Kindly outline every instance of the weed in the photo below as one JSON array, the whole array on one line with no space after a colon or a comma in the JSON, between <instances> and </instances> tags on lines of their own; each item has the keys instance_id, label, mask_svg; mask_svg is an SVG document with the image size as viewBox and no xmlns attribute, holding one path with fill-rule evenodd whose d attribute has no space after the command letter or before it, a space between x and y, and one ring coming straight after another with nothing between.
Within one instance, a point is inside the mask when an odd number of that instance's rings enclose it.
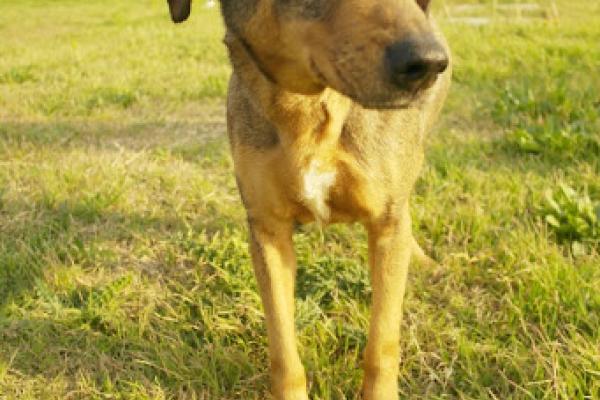
<instances>
[{"instance_id":1,"label":"weed","mask_svg":"<svg viewBox=\"0 0 600 400\"><path fill-rule=\"evenodd\" d=\"M557 191L553 192L549 190L545 193L544 204L540 209L541 214L546 222L554 231L559 241L565 241L570 243L573 253L580 256L585 250L585 246L588 245L594 246L600 244L600 202L595 204L590 198L587 191L578 192L566 184L562 183Z\"/></svg>"},{"instance_id":2,"label":"weed","mask_svg":"<svg viewBox=\"0 0 600 400\"><path fill-rule=\"evenodd\" d=\"M25 67L11 67L8 71L4 73L0 73L0 84L22 84L26 82L35 82L36 79L31 66L27 66Z\"/></svg>"},{"instance_id":3,"label":"weed","mask_svg":"<svg viewBox=\"0 0 600 400\"><path fill-rule=\"evenodd\" d=\"M600 154L600 99L596 98L597 93L588 88L580 90L566 88L559 83L554 87L545 87L533 89L526 84L521 87L507 87L497 101L493 114L496 119L509 127L508 142L521 151L535 153L543 153L556 156L560 158L598 158Z\"/></svg>"}]
</instances>

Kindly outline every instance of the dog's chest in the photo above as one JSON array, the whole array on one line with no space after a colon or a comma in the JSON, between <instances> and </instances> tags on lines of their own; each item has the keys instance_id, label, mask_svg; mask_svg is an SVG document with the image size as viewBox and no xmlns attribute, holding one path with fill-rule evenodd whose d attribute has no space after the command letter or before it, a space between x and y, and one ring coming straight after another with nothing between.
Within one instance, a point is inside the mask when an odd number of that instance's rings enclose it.
<instances>
[{"instance_id":1,"label":"dog's chest","mask_svg":"<svg viewBox=\"0 0 600 400\"><path fill-rule=\"evenodd\" d=\"M414 135L405 130L400 138L397 131L399 125L406 126L406 118L396 113L377 113L360 109L336 111L334 104L328 103L323 106L325 117L310 119L294 118L296 125L288 124L279 133L282 138L279 153L285 165L278 173L281 182L288 182L281 194L295 203L295 218L301 222L315 220L320 223L349 222L374 218L382 214L394 193L410 190L397 182L410 182L414 180L410 172L420 164L415 158Z\"/></svg>"},{"instance_id":2,"label":"dog's chest","mask_svg":"<svg viewBox=\"0 0 600 400\"><path fill-rule=\"evenodd\" d=\"M330 191L336 180L337 172L333 167L324 165L319 159L311 159L308 166L301 171L300 184L301 182L301 201L310 211L318 222L328 222L331 211L328 202Z\"/></svg>"},{"instance_id":3,"label":"dog's chest","mask_svg":"<svg viewBox=\"0 0 600 400\"><path fill-rule=\"evenodd\" d=\"M311 217L297 219L302 222L308 222L314 219L317 223L326 224L340 222L353 222L366 219L381 213L392 188L383 186L382 180L374 176L373 171L358 165L347 153L344 157L335 158L329 162L327 158L313 158L300 170L297 187L297 198L302 206L303 214L308 213Z\"/></svg>"},{"instance_id":4,"label":"dog's chest","mask_svg":"<svg viewBox=\"0 0 600 400\"><path fill-rule=\"evenodd\" d=\"M351 222L370 220L383 215L390 204L405 198L418 174L422 160L422 152L415 143L404 138L400 139L393 135L380 132L378 137L365 137L371 132L365 131L356 132L352 140L347 140L343 144L339 141L325 148L313 147L309 155L302 158L299 168L295 168L295 196L307 218L299 221L313 219L320 223Z\"/></svg>"}]
</instances>

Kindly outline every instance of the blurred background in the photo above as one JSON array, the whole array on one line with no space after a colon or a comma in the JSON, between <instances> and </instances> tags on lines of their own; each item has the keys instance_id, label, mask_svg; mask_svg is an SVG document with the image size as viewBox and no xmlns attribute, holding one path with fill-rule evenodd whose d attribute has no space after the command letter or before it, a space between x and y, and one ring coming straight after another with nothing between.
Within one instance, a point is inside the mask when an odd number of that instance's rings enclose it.
<instances>
[{"instance_id":1,"label":"blurred background","mask_svg":"<svg viewBox=\"0 0 600 400\"><path fill-rule=\"evenodd\" d=\"M224 104L230 68L222 39L224 32L217 6L198 0L188 23L175 26L169 20L166 1L1 0L0 5L0 399L264 399L268 389L267 360L261 308L248 256L244 215L235 186L225 133ZM532 0L528 2L433 0L433 13L446 34L454 56L454 84L442 118L429 140L427 162L412 202L416 237L441 266L412 270L405 306L399 388L402 398L447 399L599 399L600 387L600 3L592 0ZM298 256L297 321L301 351L314 399L354 399L360 384L360 365L368 318L369 294L365 234L360 226L336 226L323 230L308 225L295 235Z\"/></svg>"}]
</instances>

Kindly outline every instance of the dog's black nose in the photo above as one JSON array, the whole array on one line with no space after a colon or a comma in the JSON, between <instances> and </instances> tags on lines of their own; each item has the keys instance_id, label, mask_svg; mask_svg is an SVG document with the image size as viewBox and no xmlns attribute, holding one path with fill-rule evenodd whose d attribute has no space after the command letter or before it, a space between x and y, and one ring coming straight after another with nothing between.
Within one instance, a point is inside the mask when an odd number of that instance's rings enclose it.
<instances>
[{"instance_id":1,"label":"dog's black nose","mask_svg":"<svg viewBox=\"0 0 600 400\"><path fill-rule=\"evenodd\" d=\"M436 75L445 71L448 66L449 61L448 56L445 50L438 41L433 38L426 38L422 39L407 39L390 45L386 50L386 60L391 76L392 82L401 89L412 90L421 86L421 83L431 81Z\"/></svg>"}]
</instances>

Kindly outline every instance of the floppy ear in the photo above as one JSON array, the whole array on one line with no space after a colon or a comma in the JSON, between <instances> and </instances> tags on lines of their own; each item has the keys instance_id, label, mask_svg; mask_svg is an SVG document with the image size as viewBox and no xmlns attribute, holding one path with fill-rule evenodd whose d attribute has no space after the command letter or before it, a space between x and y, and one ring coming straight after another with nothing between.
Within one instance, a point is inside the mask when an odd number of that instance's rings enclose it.
<instances>
[{"instance_id":1,"label":"floppy ear","mask_svg":"<svg viewBox=\"0 0 600 400\"><path fill-rule=\"evenodd\" d=\"M169 5L170 12L172 20L176 23L180 23L184 21L189 17L191 9L191 0L167 0Z\"/></svg>"},{"instance_id":2,"label":"floppy ear","mask_svg":"<svg viewBox=\"0 0 600 400\"><path fill-rule=\"evenodd\" d=\"M419 6L423 11L427 13L427 12L429 8L430 0L416 0Z\"/></svg>"}]
</instances>

